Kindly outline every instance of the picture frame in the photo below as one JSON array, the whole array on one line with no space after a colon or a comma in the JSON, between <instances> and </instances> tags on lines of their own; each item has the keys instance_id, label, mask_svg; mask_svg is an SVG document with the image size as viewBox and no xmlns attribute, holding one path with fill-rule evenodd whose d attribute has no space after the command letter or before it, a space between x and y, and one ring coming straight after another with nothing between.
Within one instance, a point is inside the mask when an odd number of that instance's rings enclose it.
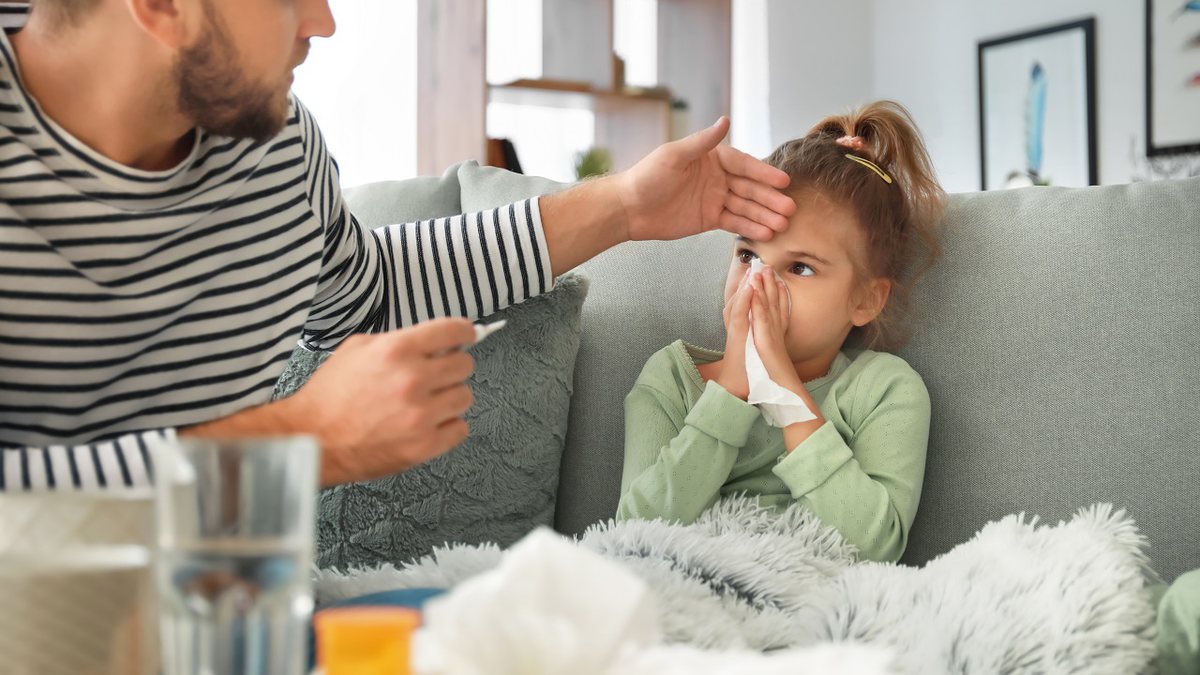
<instances>
[{"instance_id":1,"label":"picture frame","mask_svg":"<svg viewBox=\"0 0 1200 675\"><path fill-rule=\"evenodd\" d=\"M1090 17L978 42L978 88L981 190L1038 185L1086 186L1098 184L1095 43L1095 17Z\"/></svg>"},{"instance_id":2,"label":"picture frame","mask_svg":"<svg viewBox=\"0 0 1200 675\"><path fill-rule=\"evenodd\" d=\"M1145 0L1146 88L1146 153L1148 157L1200 152L1200 3L1183 0Z\"/></svg>"}]
</instances>

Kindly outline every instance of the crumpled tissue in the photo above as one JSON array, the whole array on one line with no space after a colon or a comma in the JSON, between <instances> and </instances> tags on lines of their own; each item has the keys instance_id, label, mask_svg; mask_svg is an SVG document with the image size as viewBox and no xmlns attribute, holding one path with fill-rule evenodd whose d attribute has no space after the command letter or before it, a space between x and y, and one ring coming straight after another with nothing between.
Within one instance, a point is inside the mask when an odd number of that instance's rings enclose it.
<instances>
[{"instance_id":1,"label":"crumpled tissue","mask_svg":"<svg viewBox=\"0 0 1200 675\"><path fill-rule=\"evenodd\" d=\"M413 636L413 672L419 675L745 675L883 675L891 672L892 653L878 647L847 643L781 650L767 654L744 651L713 652L683 645L663 645L657 607L648 585L621 565L580 547L545 528L539 528L509 550L497 568L462 583L450 593L430 601L424 610L424 626Z\"/></svg>"},{"instance_id":2,"label":"crumpled tissue","mask_svg":"<svg viewBox=\"0 0 1200 675\"><path fill-rule=\"evenodd\" d=\"M546 528L539 528L509 550L496 569L463 582L451 593L431 601L425 606L425 625L414 637L413 671L422 675L601 675L624 652L640 651L661 641L656 605L645 583L628 571L594 553L579 548Z\"/></svg>"},{"instance_id":3,"label":"crumpled tissue","mask_svg":"<svg viewBox=\"0 0 1200 675\"><path fill-rule=\"evenodd\" d=\"M773 381L767 372L756 346L751 325L745 348L745 361L749 391L747 402L758 407L767 423L773 426L782 428L794 423L810 421L817 418L800 396ZM756 258L752 261L749 274L756 274L766 266ZM748 282L749 275L743 280L742 285ZM789 293L789 309L791 301Z\"/></svg>"}]
</instances>

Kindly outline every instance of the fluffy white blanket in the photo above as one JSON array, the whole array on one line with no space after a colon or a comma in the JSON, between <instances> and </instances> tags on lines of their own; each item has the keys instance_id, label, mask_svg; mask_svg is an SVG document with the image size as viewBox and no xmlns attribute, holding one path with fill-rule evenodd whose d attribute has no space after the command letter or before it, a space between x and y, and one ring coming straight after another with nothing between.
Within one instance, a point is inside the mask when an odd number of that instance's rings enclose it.
<instances>
[{"instance_id":1,"label":"fluffy white blanket","mask_svg":"<svg viewBox=\"0 0 1200 675\"><path fill-rule=\"evenodd\" d=\"M625 565L655 590L667 640L705 649L768 650L850 642L887 648L895 657L894 669L901 673L1048 673L1131 674L1148 672L1153 656L1154 609L1144 589L1148 571L1144 540L1126 513L1103 504L1080 510L1070 521L1047 527L1021 513L986 525L975 537L923 567L855 562L854 551L838 534L798 506L777 515L746 499L727 499L688 526L642 521L610 522L590 529L577 544ZM320 604L377 591L421 587L451 588L463 580L495 567L503 554L496 546L446 546L410 565L343 572L318 571L315 590Z\"/></svg>"}]
</instances>

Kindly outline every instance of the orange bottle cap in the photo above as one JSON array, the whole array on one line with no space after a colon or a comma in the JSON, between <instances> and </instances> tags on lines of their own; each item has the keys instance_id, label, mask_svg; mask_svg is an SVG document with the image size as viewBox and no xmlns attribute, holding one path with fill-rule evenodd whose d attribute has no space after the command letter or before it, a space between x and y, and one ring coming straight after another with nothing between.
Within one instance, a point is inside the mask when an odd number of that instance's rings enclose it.
<instances>
[{"instance_id":1,"label":"orange bottle cap","mask_svg":"<svg viewBox=\"0 0 1200 675\"><path fill-rule=\"evenodd\" d=\"M408 608L363 606L327 609L316 613L314 621L316 631L318 661L326 675L410 675L410 647L412 634L421 624L421 614Z\"/></svg>"}]
</instances>

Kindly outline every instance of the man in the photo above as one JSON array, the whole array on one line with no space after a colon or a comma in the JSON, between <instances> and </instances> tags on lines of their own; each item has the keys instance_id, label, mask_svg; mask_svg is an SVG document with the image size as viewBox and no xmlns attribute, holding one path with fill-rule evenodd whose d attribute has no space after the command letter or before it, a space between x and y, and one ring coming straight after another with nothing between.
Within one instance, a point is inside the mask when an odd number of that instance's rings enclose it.
<instances>
[{"instance_id":1,"label":"man","mask_svg":"<svg viewBox=\"0 0 1200 675\"><path fill-rule=\"evenodd\" d=\"M359 226L342 201L336 169L312 117L289 93L293 70L306 56L310 38L331 36L335 27L326 0L34 0L28 15L9 6L0 16L14 24L0 40L0 474L0 489L83 488L134 485L149 481L148 437L311 434L322 443L322 484L359 480L398 472L449 450L465 438L472 360L460 349L474 340L470 320L545 291L557 276L616 243L633 239L676 238L719 227L760 240L785 227L795 205L781 192L787 176L721 143L728 121L657 150L630 170L553 195L485 213L369 231ZM268 402L296 340L311 348L339 348L304 389L286 401Z\"/></svg>"}]
</instances>

